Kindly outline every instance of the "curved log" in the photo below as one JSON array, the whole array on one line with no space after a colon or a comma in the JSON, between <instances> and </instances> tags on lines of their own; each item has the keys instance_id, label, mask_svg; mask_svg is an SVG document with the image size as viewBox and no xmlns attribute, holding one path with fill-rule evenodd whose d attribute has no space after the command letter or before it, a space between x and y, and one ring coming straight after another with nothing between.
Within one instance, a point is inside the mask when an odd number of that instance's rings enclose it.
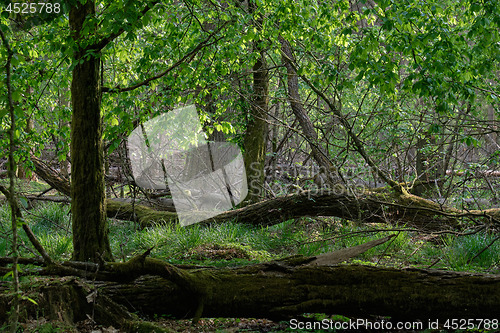
<instances>
[{"instance_id":1,"label":"curved log","mask_svg":"<svg viewBox=\"0 0 500 333\"><path fill-rule=\"evenodd\" d=\"M221 214L205 221L205 223L218 223L236 219L239 223L247 223L257 225L272 225L291 219L306 216L333 216L356 221L360 223L375 222L402 224L432 231L447 229L461 229L461 219L467 217L482 220L486 223L500 224L500 209L496 208L485 210L461 210L450 207L407 193L394 194L371 191L361 191L357 192L339 185L335 188L313 191L302 191L282 197L266 200ZM138 221L142 228L158 223L178 223L177 214L171 211L159 211L143 205L126 202L115 199L107 199L107 217L129 220ZM60 192L68 194L69 184L52 170L35 158L34 162L37 168L37 174Z\"/></svg>"}]
</instances>

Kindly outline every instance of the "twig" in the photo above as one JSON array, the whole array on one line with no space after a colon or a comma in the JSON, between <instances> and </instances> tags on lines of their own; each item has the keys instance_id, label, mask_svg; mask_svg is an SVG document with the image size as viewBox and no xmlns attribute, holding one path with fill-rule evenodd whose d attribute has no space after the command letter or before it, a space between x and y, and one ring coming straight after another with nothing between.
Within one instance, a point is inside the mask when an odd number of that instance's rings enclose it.
<instances>
[{"instance_id":1,"label":"twig","mask_svg":"<svg viewBox=\"0 0 500 333\"><path fill-rule=\"evenodd\" d=\"M356 231L345 234L322 239L314 240L309 241L300 243L301 245L313 243L317 242L328 241L348 237L352 237L359 234L367 234L383 232L414 232L426 234L436 235L451 234L457 236L466 236L475 234L482 230L486 229L486 225L482 225L479 227L471 231L467 232L460 232L448 230L439 231L435 232L418 229L392 228L394 229L375 229Z\"/></svg>"},{"instance_id":2,"label":"twig","mask_svg":"<svg viewBox=\"0 0 500 333\"><path fill-rule=\"evenodd\" d=\"M427 269L430 269L431 268L439 262L441 261L441 258L439 258L432 263L432 264L427 267Z\"/></svg>"},{"instance_id":3,"label":"twig","mask_svg":"<svg viewBox=\"0 0 500 333\"><path fill-rule=\"evenodd\" d=\"M467 264L470 264L484 252L493 245L496 241L500 239L500 236L498 236L490 242L487 246L477 253L474 257L467 261Z\"/></svg>"},{"instance_id":4,"label":"twig","mask_svg":"<svg viewBox=\"0 0 500 333\"><path fill-rule=\"evenodd\" d=\"M9 190L4 192L8 193L8 198L11 210L12 240L12 253L13 257L12 268L12 273L14 289L14 295L12 303L12 311L9 319L10 325L10 332L15 333L17 329L19 317L19 296L20 290L19 281L18 260L19 256L18 249L18 231L17 227L18 219L17 212L19 208L17 204L15 193L15 185L14 181L15 175L15 161L14 157L15 143L15 139L14 135L16 126L14 104L12 95L11 76L11 61L14 54L5 35L0 26L0 36L7 52L7 58L5 66L6 76L7 99L8 103L8 110L10 117L9 142L8 167Z\"/></svg>"}]
</instances>

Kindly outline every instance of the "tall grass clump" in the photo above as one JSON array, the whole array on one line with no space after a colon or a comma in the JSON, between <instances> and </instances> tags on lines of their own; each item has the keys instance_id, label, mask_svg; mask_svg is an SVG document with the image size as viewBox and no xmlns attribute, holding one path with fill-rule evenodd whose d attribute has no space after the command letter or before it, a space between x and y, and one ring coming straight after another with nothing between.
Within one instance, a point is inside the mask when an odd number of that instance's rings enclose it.
<instances>
[{"instance_id":1,"label":"tall grass clump","mask_svg":"<svg viewBox=\"0 0 500 333\"><path fill-rule=\"evenodd\" d=\"M454 270L466 270L473 267L477 267L488 268L495 264L500 262L500 241L493 242L496 237L497 236L486 233L476 233L476 234L464 236L450 236L445 239L445 247L443 250L444 255L443 258L447 265Z\"/></svg>"},{"instance_id":2,"label":"tall grass clump","mask_svg":"<svg viewBox=\"0 0 500 333\"><path fill-rule=\"evenodd\" d=\"M30 224L32 229L35 233L52 232L52 231L69 230L71 222L70 219L70 207L67 205L63 205L56 203L50 202L38 206L28 214L26 216L31 222Z\"/></svg>"},{"instance_id":3,"label":"tall grass clump","mask_svg":"<svg viewBox=\"0 0 500 333\"><path fill-rule=\"evenodd\" d=\"M36 209L24 213L27 222L41 243L50 255L57 260L68 259L72 252L71 218L69 205L62 204L51 202L37 205Z\"/></svg>"}]
</instances>

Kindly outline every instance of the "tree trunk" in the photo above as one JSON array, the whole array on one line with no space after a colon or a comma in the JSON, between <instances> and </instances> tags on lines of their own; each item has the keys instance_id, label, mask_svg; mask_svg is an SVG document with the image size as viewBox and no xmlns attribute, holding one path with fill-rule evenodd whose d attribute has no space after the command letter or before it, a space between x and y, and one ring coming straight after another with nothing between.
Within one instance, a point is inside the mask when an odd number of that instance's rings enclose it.
<instances>
[{"instance_id":1,"label":"tree trunk","mask_svg":"<svg viewBox=\"0 0 500 333\"><path fill-rule=\"evenodd\" d=\"M320 173L325 175L327 180L331 184L335 183L336 178L334 174L335 168L328 156L328 152L324 150L319 142L317 134L313 124L303 107L299 93L298 77L293 65L295 59L288 41L280 37L280 41L283 55L283 61L287 70L288 98L291 108L300 125L300 126L305 137L311 148L312 156L321 169Z\"/></svg>"},{"instance_id":2,"label":"tree trunk","mask_svg":"<svg viewBox=\"0 0 500 333\"><path fill-rule=\"evenodd\" d=\"M71 196L71 189L70 182L61 175L60 175L47 164L43 161L36 157L32 155L31 159L35 167L35 173L46 182L55 189L61 193L67 196Z\"/></svg>"},{"instance_id":3,"label":"tree trunk","mask_svg":"<svg viewBox=\"0 0 500 333\"><path fill-rule=\"evenodd\" d=\"M432 192L436 190L436 184L432 181L439 179L443 174L443 164L440 160L437 151L429 152L424 152L429 144L435 151L436 139L434 135L430 135L427 130L417 138L416 151L416 162L415 167L418 179L422 182L419 184L414 186L412 193L419 196L423 195L427 197L432 196Z\"/></svg>"},{"instance_id":4,"label":"tree trunk","mask_svg":"<svg viewBox=\"0 0 500 333\"><path fill-rule=\"evenodd\" d=\"M79 44L87 43L91 36L81 34L87 17L95 14L95 1L88 0L85 4L78 4L70 9L69 20L73 38L79 49L75 52L73 61L77 63L74 68L71 87L72 107L73 108L71 130L71 187L72 209L73 243L74 248L73 259L83 261L95 261L100 258L111 259L111 252L107 234L104 180L104 173L102 133L102 124L100 112L100 106L101 96L99 80L99 72L100 57Z\"/></svg>"},{"instance_id":5,"label":"tree trunk","mask_svg":"<svg viewBox=\"0 0 500 333\"><path fill-rule=\"evenodd\" d=\"M268 71L265 56L265 52L262 45L263 41L259 40L254 43L254 48L261 54L253 66L253 93L251 113L244 140L244 155L245 167L248 184L248 194L245 202L253 203L258 201L262 196L262 192L265 174L264 169L266 153L268 124L267 121L268 117L269 91L269 82ZM257 6L253 0L249 0L249 11L254 12ZM262 26L262 19L259 19L257 25Z\"/></svg>"},{"instance_id":6,"label":"tree trunk","mask_svg":"<svg viewBox=\"0 0 500 333\"><path fill-rule=\"evenodd\" d=\"M500 306L500 277L441 271L412 269L400 270L389 268L350 265L328 266L315 266L303 265L296 267L278 262L233 269L215 269L195 271L191 273L208 282L211 288L210 294L205 298L203 306L203 317L249 317L282 319L299 316L304 313L323 313L367 317L373 315L388 316L402 320L466 318L498 318L498 310ZM135 311L150 314L172 314L181 317L189 313L192 317L198 305L195 297L189 297L186 291L166 279L150 276L141 278L130 283L102 285L102 293Z\"/></svg>"},{"instance_id":7,"label":"tree trunk","mask_svg":"<svg viewBox=\"0 0 500 333\"><path fill-rule=\"evenodd\" d=\"M61 175L69 180L70 176L70 163L69 158L71 157L67 153L65 157L62 161L61 160L59 166L60 164ZM69 108L70 106L70 102L69 95L67 89L61 89L60 91L60 95L59 102L60 106ZM64 127L69 127L71 126L69 121L63 120L66 118L62 118L59 124L59 128L60 127L62 131Z\"/></svg>"},{"instance_id":8,"label":"tree trunk","mask_svg":"<svg viewBox=\"0 0 500 333\"><path fill-rule=\"evenodd\" d=\"M287 220L307 216L333 216L343 218L361 223L386 223L417 228L424 231L461 230L461 221L465 216L479 223L488 223L500 219L500 209L474 210L465 211L445 206L410 194L400 195L389 195L385 193L367 192L356 197L351 195L314 192L303 192L286 196L263 201L237 209L225 212L207 220L202 223L223 223L231 220L254 225L268 226L280 223ZM108 216L121 219L138 221L142 228L158 223L178 223L176 213L164 211L158 211L142 205L134 205L109 199L108 204Z\"/></svg>"},{"instance_id":9,"label":"tree trunk","mask_svg":"<svg viewBox=\"0 0 500 333\"><path fill-rule=\"evenodd\" d=\"M36 175L31 172L31 170L23 163L17 165L16 176L21 179L25 179L29 181L37 181ZM28 115L26 108L23 108L23 113L24 113L23 117L27 117L26 122L26 126L24 130L27 134L34 130L35 124L32 115ZM26 89L26 96L33 94L34 89L29 85ZM32 147L31 152L35 151ZM24 104L28 105L25 101Z\"/></svg>"},{"instance_id":10,"label":"tree trunk","mask_svg":"<svg viewBox=\"0 0 500 333\"><path fill-rule=\"evenodd\" d=\"M98 323L118 325L124 327L131 316L123 309L142 315L172 315L178 317L245 317L279 319L297 318L305 313L319 313L334 314L357 318L369 318L373 316L387 316L394 321L410 321L445 320L454 318L469 319L483 318L496 320L500 306L500 276L431 270L386 268L354 265L317 265L311 258L291 257L284 260L238 268L221 268L184 270L152 258L132 259L133 264L121 263L112 264L119 269L106 281L102 280L68 279L43 283L42 290L36 290L37 306L27 302L28 313L44 312L58 320L63 313L67 321L85 318L85 314L94 314ZM0 301L0 310L5 309L9 298L3 292ZM0 311L1 320L5 311ZM101 277L106 273L99 270Z\"/></svg>"}]
</instances>

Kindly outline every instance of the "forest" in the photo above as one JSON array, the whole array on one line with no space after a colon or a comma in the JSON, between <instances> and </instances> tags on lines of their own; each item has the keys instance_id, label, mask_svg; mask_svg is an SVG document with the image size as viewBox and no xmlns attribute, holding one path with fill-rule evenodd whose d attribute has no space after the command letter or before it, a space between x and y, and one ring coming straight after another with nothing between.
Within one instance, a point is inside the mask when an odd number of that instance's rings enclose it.
<instances>
[{"instance_id":1,"label":"forest","mask_svg":"<svg viewBox=\"0 0 500 333\"><path fill-rule=\"evenodd\" d=\"M500 3L496 0L27 0L1 0L0 5L0 331L17 332L491 332L500 330L500 58Z\"/></svg>"}]
</instances>

